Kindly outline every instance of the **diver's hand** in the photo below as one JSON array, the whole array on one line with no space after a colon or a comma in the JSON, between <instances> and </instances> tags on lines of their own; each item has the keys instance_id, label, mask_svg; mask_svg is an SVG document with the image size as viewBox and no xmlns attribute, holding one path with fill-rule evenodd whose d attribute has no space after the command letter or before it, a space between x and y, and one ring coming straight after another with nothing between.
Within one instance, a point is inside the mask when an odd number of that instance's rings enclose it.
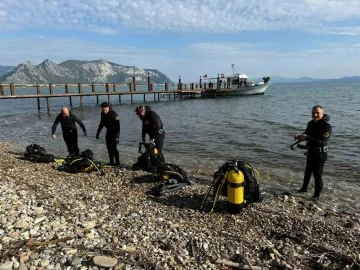
<instances>
[{"instance_id":1,"label":"diver's hand","mask_svg":"<svg viewBox=\"0 0 360 270\"><path fill-rule=\"evenodd\" d=\"M83 133L84 136L87 136L87 132L85 130Z\"/></svg>"},{"instance_id":2,"label":"diver's hand","mask_svg":"<svg viewBox=\"0 0 360 270\"><path fill-rule=\"evenodd\" d=\"M307 135L305 134L298 134L300 135L295 135L294 138L296 140L305 141L307 137Z\"/></svg>"},{"instance_id":3,"label":"diver's hand","mask_svg":"<svg viewBox=\"0 0 360 270\"><path fill-rule=\"evenodd\" d=\"M150 140L150 143L154 144L155 143L155 139L151 139L153 140Z\"/></svg>"},{"instance_id":4,"label":"diver's hand","mask_svg":"<svg viewBox=\"0 0 360 270\"><path fill-rule=\"evenodd\" d=\"M52 134L52 139L55 140L56 139L56 135L54 134Z\"/></svg>"},{"instance_id":5,"label":"diver's hand","mask_svg":"<svg viewBox=\"0 0 360 270\"><path fill-rule=\"evenodd\" d=\"M96 139L99 139L99 134L97 132L96 137Z\"/></svg>"},{"instance_id":6,"label":"diver's hand","mask_svg":"<svg viewBox=\"0 0 360 270\"><path fill-rule=\"evenodd\" d=\"M306 141L307 139L307 135L306 134L302 134L299 139L302 141Z\"/></svg>"},{"instance_id":7,"label":"diver's hand","mask_svg":"<svg viewBox=\"0 0 360 270\"><path fill-rule=\"evenodd\" d=\"M119 142L119 138L116 138L115 141L116 144L120 143Z\"/></svg>"}]
</instances>

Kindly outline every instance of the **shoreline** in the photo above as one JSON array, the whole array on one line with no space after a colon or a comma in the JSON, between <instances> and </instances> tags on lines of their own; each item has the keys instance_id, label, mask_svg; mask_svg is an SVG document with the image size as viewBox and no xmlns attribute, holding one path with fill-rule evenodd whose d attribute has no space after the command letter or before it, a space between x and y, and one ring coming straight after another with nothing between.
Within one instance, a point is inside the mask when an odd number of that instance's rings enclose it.
<instances>
[{"instance_id":1,"label":"shoreline","mask_svg":"<svg viewBox=\"0 0 360 270\"><path fill-rule=\"evenodd\" d=\"M239 215L226 214L224 199L218 203L214 213L202 212L197 210L212 178L204 175L191 175L192 185L169 193L161 197L152 197L150 190L159 184L151 173L122 169L106 169L104 177L95 172L89 173L71 174L55 170L54 163L42 164L19 159L9 151L14 148L10 143L0 143L0 223L0 269L30 269L38 267L42 269L97 269L111 265L112 269L224 269L224 262L230 267L231 263L254 269L312 269L316 268L339 269L360 269L360 217L359 213L334 212L290 194L269 196L263 202L250 205Z\"/></svg>"}]
</instances>

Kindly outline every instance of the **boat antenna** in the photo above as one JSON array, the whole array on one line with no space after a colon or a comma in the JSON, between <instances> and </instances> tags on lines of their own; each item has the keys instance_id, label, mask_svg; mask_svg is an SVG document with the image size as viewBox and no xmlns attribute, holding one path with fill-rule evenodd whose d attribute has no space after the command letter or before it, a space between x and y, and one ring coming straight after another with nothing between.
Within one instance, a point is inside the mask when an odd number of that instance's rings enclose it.
<instances>
[{"instance_id":1,"label":"boat antenna","mask_svg":"<svg viewBox=\"0 0 360 270\"><path fill-rule=\"evenodd\" d=\"M231 64L232 69L232 73L234 76L235 73L234 68L235 64Z\"/></svg>"}]
</instances>

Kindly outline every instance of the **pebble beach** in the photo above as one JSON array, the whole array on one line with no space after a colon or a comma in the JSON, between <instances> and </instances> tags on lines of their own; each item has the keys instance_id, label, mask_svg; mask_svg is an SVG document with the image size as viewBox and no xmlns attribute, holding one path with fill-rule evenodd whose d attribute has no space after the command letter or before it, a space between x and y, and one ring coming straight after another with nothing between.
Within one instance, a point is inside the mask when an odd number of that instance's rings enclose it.
<instances>
[{"instance_id":1,"label":"pebble beach","mask_svg":"<svg viewBox=\"0 0 360 270\"><path fill-rule=\"evenodd\" d=\"M209 213L210 205L203 211L198 210L213 175L189 171L191 185L156 198L151 192L159 183L155 175L146 172L115 168L103 169L104 175L97 172L72 174L56 170L57 163L35 163L22 159L20 153L25 150L3 141L0 145L0 270L114 269L255 269L360 269L360 214L356 212L335 212L320 201L315 203L291 193L270 195L262 202L249 205L238 215L226 213L226 198L220 199L213 213Z\"/></svg>"}]
</instances>

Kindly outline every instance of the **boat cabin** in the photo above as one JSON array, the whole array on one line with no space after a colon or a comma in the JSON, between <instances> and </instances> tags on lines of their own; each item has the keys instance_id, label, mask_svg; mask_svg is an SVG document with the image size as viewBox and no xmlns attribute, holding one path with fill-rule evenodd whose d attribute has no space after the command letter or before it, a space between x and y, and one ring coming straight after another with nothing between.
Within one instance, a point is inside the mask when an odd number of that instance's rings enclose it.
<instances>
[{"instance_id":1,"label":"boat cabin","mask_svg":"<svg viewBox=\"0 0 360 270\"><path fill-rule=\"evenodd\" d=\"M238 73L226 78L226 82L228 86L228 88L238 88L243 86L247 86L249 85L248 76L244 74L238 74Z\"/></svg>"}]
</instances>

